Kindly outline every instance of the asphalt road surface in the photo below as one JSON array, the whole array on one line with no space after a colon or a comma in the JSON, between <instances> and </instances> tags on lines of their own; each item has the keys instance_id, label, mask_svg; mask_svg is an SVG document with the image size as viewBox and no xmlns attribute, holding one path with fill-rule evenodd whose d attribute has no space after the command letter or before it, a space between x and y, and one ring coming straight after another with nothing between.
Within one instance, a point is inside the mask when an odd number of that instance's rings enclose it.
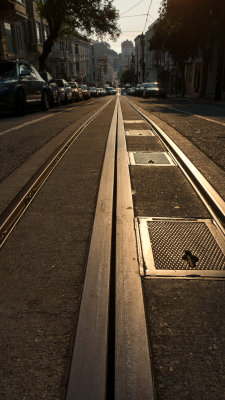
<instances>
[{"instance_id":1,"label":"asphalt road surface","mask_svg":"<svg viewBox=\"0 0 225 400\"><path fill-rule=\"evenodd\" d=\"M0 337L1 370L0 375L0 400L66 399L70 367L76 333L100 183L109 131L118 95L101 98L53 109L47 113L33 111L20 118L7 115L0 117L0 206L1 213L53 152L103 106L103 110L81 131L46 181L0 251L1 312ZM117 365L118 354L117 343L113 338L118 328L113 325L117 319L117 310L111 311L109 351L117 356L110 356L109 370L113 371L115 367L122 376L127 367L126 390L123 400L223 400L225 389L225 325L223 316L225 304L225 279L210 278L153 277L139 267L134 276L140 282L143 298L124 284L124 301L128 300L125 322L129 324L129 308L142 300L147 329L148 351L151 361L152 382L154 394L141 386L138 394L138 385L132 375L132 364ZM133 103L158 125L177 145L205 177L225 201L225 110L223 105L185 101L178 99L145 99L126 96L121 98L122 115L125 133L127 152L122 155L127 162L132 152L163 152L167 151L159 139L145 133L150 127L126 101ZM129 165L130 189L133 203L132 212L136 222L145 218L196 219L207 220L212 218L209 211L175 163L169 166L147 166ZM122 383L113 372L111 378L107 374L106 396L108 400L121 398L117 389ZM112 250L116 243L117 228L113 227ZM139 328L135 327L130 337L127 330L125 337L128 343ZM115 263L116 255L112 254L111 264ZM114 199L114 208L121 201ZM91 399L97 400L94 390ZM114 195L119 198L120 194L115 190ZM130 291L130 298L126 296L126 290ZM139 136L133 132L139 130ZM104 205L101 209L104 217ZM126 234L122 240L126 243Z\"/></svg>"}]
</instances>

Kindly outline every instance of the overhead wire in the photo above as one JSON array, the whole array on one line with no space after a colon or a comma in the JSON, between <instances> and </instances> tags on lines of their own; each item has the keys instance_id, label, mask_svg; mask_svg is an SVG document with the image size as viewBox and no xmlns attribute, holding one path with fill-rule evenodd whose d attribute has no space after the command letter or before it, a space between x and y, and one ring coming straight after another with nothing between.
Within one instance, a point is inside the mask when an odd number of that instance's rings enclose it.
<instances>
[{"instance_id":1,"label":"overhead wire","mask_svg":"<svg viewBox=\"0 0 225 400\"><path fill-rule=\"evenodd\" d=\"M146 26L149 15L150 9L152 5L153 0L150 0L150 4L148 10L146 19L143 31L142 30L142 35L144 33Z\"/></svg>"},{"instance_id":2,"label":"overhead wire","mask_svg":"<svg viewBox=\"0 0 225 400\"><path fill-rule=\"evenodd\" d=\"M137 6L145 0L142 0L140 1L136 4L121 14L120 13L120 18L122 16Z\"/></svg>"},{"instance_id":3,"label":"overhead wire","mask_svg":"<svg viewBox=\"0 0 225 400\"><path fill-rule=\"evenodd\" d=\"M148 14L138 14L140 15L136 15L124 16L120 18L123 18L136 17L142 16L146 16Z\"/></svg>"}]
</instances>

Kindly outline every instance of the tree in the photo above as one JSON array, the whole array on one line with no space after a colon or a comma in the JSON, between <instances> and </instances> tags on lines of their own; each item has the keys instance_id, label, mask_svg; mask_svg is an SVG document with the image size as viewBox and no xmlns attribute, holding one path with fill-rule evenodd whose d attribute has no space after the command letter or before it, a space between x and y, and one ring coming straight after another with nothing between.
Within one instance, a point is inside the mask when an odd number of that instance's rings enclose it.
<instances>
[{"instance_id":1,"label":"tree","mask_svg":"<svg viewBox=\"0 0 225 400\"><path fill-rule=\"evenodd\" d=\"M120 80L122 86L123 85L127 84L130 83L128 84L133 84L134 78L134 71L131 69L126 69L126 70L122 72Z\"/></svg>"},{"instance_id":2,"label":"tree","mask_svg":"<svg viewBox=\"0 0 225 400\"><path fill-rule=\"evenodd\" d=\"M113 5L111 0L37 0L37 6L41 17L47 20L49 28L49 34L43 45L43 51L39 58L39 70L46 70L46 61L54 43L60 34L68 34L78 36L82 35L78 31L86 35L90 35L94 33L99 37L107 34L114 40L120 33L117 23L118 19L118 12Z\"/></svg>"},{"instance_id":3,"label":"tree","mask_svg":"<svg viewBox=\"0 0 225 400\"><path fill-rule=\"evenodd\" d=\"M225 4L224 0L171 0L169 1L163 0L161 4L160 17L158 23L155 25L154 34L150 42L151 48L156 49L164 48L171 54L174 60L178 65L180 69L182 77L182 93L185 94L185 63L190 59L198 55L202 55L202 77L199 97L204 97L205 95L208 77L208 69L213 57L213 50L214 46L217 41L221 44L219 48L224 49L224 26ZM223 65L222 56L218 56L219 72L221 69L221 65ZM221 76L220 71L217 76ZM221 85L221 77L219 80Z\"/></svg>"},{"instance_id":4,"label":"tree","mask_svg":"<svg viewBox=\"0 0 225 400\"><path fill-rule=\"evenodd\" d=\"M182 94L184 97L185 91L185 62L191 57L195 56L197 52L197 48L193 39L193 30L191 25L190 14L191 8L189 7L190 1L184 0L174 0L169 2L169 4L164 0L161 5L160 17L154 28L154 32L153 36L150 40L150 48L157 50L167 50L171 55L174 61L179 67L181 74L181 86Z\"/></svg>"}]
</instances>

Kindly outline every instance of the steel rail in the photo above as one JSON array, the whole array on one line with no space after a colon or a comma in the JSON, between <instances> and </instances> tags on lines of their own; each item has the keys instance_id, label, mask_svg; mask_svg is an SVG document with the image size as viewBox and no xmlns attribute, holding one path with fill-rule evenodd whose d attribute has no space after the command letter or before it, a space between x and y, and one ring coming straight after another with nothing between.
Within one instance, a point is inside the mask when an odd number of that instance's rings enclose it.
<instances>
[{"instance_id":1,"label":"steel rail","mask_svg":"<svg viewBox=\"0 0 225 400\"><path fill-rule=\"evenodd\" d=\"M71 365L66 398L68 400L105 400L107 393L107 370L108 348L109 322L111 262L113 222L114 190L114 179L116 140L117 111L118 99L117 98L108 137L97 202L96 210L91 240L80 309L77 328L74 341L74 345Z\"/></svg>"},{"instance_id":2,"label":"steel rail","mask_svg":"<svg viewBox=\"0 0 225 400\"><path fill-rule=\"evenodd\" d=\"M225 202L223 199L207 180L184 153L166 133L153 121L141 111L130 102L126 99L123 99L132 107L152 126L154 130L165 146L171 154L175 159L178 165L181 169L198 194L208 210L216 222L224 235L225 233Z\"/></svg>"},{"instance_id":3,"label":"steel rail","mask_svg":"<svg viewBox=\"0 0 225 400\"><path fill-rule=\"evenodd\" d=\"M118 115L118 136L117 159L117 196L116 219L116 283L115 332L115 400L153 400L155 396L148 341L143 296L141 280L139 273L139 267L137 251L137 246L134 222L134 215L129 168L127 161L127 151L121 107L119 104Z\"/></svg>"},{"instance_id":4,"label":"steel rail","mask_svg":"<svg viewBox=\"0 0 225 400\"><path fill-rule=\"evenodd\" d=\"M48 158L45 162L36 172L6 208L0 216L0 248L1 248L33 200L41 188L55 168L59 162L69 149L74 142L81 134L84 130L108 105L112 100L111 98L106 104L98 110L92 115L55 150Z\"/></svg>"}]
</instances>

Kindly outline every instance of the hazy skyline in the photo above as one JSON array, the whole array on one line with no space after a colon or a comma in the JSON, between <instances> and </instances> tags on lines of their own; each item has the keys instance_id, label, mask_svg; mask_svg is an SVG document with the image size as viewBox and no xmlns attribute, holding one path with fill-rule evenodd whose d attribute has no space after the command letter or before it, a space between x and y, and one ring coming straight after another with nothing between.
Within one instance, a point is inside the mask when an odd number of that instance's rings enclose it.
<instances>
[{"instance_id":1,"label":"hazy skyline","mask_svg":"<svg viewBox=\"0 0 225 400\"><path fill-rule=\"evenodd\" d=\"M119 10L120 14L120 18L119 22L121 30L121 34L117 42L115 42L105 39L110 44L111 48L119 53L121 52L121 42L128 40L133 41L135 37L142 33L145 33L149 26L157 19L159 14L158 12L161 4L161 0L114 0L113 3L115 7ZM148 13L148 18L146 17Z\"/></svg>"}]
</instances>

